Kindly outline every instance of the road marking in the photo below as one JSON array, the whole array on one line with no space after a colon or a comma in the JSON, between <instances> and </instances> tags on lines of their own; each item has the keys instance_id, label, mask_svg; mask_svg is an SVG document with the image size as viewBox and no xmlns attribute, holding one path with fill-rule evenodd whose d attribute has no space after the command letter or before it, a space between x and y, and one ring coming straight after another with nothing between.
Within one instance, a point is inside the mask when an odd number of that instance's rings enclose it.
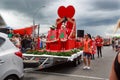
<instances>
[{"instance_id":1,"label":"road marking","mask_svg":"<svg viewBox=\"0 0 120 80\"><path fill-rule=\"evenodd\" d=\"M34 71L34 72L46 74L51 74L49 75L53 74L51 75L57 75L64 76L73 77L84 78L96 80L110 80L106 78L95 77L91 76L80 75L68 74L58 73L48 72L44 72Z\"/></svg>"}]
</instances>

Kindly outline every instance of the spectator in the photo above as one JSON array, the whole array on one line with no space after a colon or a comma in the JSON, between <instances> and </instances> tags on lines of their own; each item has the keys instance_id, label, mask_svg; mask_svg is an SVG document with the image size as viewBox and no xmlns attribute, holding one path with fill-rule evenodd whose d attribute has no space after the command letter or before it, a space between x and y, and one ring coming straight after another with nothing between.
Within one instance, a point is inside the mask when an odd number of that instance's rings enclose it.
<instances>
[{"instance_id":1,"label":"spectator","mask_svg":"<svg viewBox=\"0 0 120 80\"><path fill-rule=\"evenodd\" d=\"M21 44L20 37L18 34L16 34L12 37L12 41L16 47L21 48Z\"/></svg>"},{"instance_id":2,"label":"spectator","mask_svg":"<svg viewBox=\"0 0 120 80\"><path fill-rule=\"evenodd\" d=\"M47 36L43 35L41 40L43 44L43 48L47 47L46 46L46 37Z\"/></svg>"},{"instance_id":3,"label":"spectator","mask_svg":"<svg viewBox=\"0 0 120 80\"><path fill-rule=\"evenodd\" d=\"M112 41L112 47L114 51L115 49L115 38L113 38Z\"/></svg>"},{"instance_id":4,"label":"spectator","mask_svg":"<svg viewBox=\"0 0 120 80\"><path fill-rule=\"evenodd\" d=\"M31 37L32 42L31 43L31 49L34 50L35 50L36 44L37 44L36 39L37 38L33 38Z\"/></svg>"},{"instance_id":5,"label":"spectator","mask_svg":"<svg viewBox=\"0 0 120 80\"><path fill-rule=\"evenodd\" d=\"M26 52L26 44L27 40L26 36L23 36L22 40L21 41L21 46L22 46L21 50L23 53Z\"/></svg>"},{"instance_id":6,"label":"spectator","mask_svg":"<svg viewBox=\"0 0 120 80\"><path fill-rule=\"evenodd\" d=\"M25 50L31 49L32 44L31 46L32 41L31 37L28 35L24 35L22 41L21 39L22 51L25 52L27 51Z\"/></svg>"},{"instance_id":7,"label":"spectator","mask_svg":"<svg viewBox=\"0 0 120 80\"><path fill-rule=\"evenodd\" d=\"M117 38L115 40L115 50L117 53L118 49L119 42Z\"/></svg>"},{"instance_id":8,"label":"spectator","mask_svg":"<svg viewBox=\"0 0 120 80\"><path fill-rule=\"evenodd\" d=\"M12 38L14 34L12 30L10 29L8 32L8 38L12 39L10 38Z\"/></svg>"},{"instance_id":9,"label":"spectator","mask_svg":"<svg viewBox=\"0 0 120 80\"><path fill-rule=\"evenodd\" d=\"M95 40L96 42L97 49L98 59L101 55L102 58L102 49L103 43L103 39L98 35Z\"/></svg>"},{"instance_id":10,"label":"spectator","mask_svg":"<svg viewBox=\"0 0 120 80\"><path fill-rule=\"evenodd\" d=\"M92 37L92 54L91 59L94 60L95 59L94 55L96 52L96 46L95 39L96 38Z\"/></svg>"}]
</instances>

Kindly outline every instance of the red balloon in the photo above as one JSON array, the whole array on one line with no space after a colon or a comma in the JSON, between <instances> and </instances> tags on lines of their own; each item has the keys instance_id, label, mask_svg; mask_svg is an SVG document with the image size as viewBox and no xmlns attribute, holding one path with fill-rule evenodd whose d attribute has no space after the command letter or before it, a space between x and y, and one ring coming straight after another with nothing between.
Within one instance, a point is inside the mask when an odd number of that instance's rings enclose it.
<instances>
[{"instance_id":1,"label":"red balloon","mask_svg":"<svg viewBox=\"0 0 120 80\"><path fill-rule=\"evenodd\" d=\"M70 18L72 18L74 16L75 12L75 11L74 7L70 5L70 7L69 5L66 9L67 11L66 12L66 16Z\"/></svg>"},{"instance_id":2,"label":"red balloon","mask_svg":"<svg viewBox=\"0 0 120 80\"><path fill-rule=\"evenodd\" d=\"M64 6L60 6L58 9L58 15L60 18L64 18L62 17L66 16L66 8Z\"/></svg>"},{"instance_id":3,"label":"red balloon","mask_svg":"<svg viewBox=\"0 0 120 80\"><path fill-rule=\"evenodd\" d=\"M75 14L75 10L73 6L71 5L66 8L64 6L60 6L58 9L58 15L60 18L67 17L72 18L74 15Z\"/></svg>"}]
</instances>

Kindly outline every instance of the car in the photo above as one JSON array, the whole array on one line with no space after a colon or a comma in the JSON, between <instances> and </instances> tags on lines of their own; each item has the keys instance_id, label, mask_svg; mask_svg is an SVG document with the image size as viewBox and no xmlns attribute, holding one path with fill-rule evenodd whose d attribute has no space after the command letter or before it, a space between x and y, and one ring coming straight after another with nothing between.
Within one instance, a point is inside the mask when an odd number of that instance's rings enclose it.
<instances>
[{"instance_id":1,"label":"car","mask_svg":"<svg viewBox=\"0 0 120 80\"><path fill-rule=\"evenodd\" d=\"M0 31L0 80L19 80L23 79L24 74L23 63L23 59L22 54L20 50L21 49L19 49L16 47L15 46L10 40L7 35L8 34L1 33Z\"/></svg>"}]
</instances>

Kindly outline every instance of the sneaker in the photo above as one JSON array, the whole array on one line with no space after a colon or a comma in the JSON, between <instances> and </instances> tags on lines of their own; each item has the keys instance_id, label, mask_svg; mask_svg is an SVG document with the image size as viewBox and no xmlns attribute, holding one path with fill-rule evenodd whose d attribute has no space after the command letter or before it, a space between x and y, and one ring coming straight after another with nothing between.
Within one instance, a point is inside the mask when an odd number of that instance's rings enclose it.
<instances>
[{"instance_id":1,"label":"sneaker","mask_svg":"<svg viewBox=\"0 0 120 80\"><path fill-rule=\"evenodd\" d=\"M87 69L90 70L91 69L88 65Z\"/></svg>"},{"instance_id":2,"label":"sneaker","mask_svg":"<svg viewBox=\"0 0 120 80\"><path fill-rule=\"evenodd\" d=\"M84 70L87 69L87 66L84 66L83 68Z\"/></svg>"}]
</instances>

